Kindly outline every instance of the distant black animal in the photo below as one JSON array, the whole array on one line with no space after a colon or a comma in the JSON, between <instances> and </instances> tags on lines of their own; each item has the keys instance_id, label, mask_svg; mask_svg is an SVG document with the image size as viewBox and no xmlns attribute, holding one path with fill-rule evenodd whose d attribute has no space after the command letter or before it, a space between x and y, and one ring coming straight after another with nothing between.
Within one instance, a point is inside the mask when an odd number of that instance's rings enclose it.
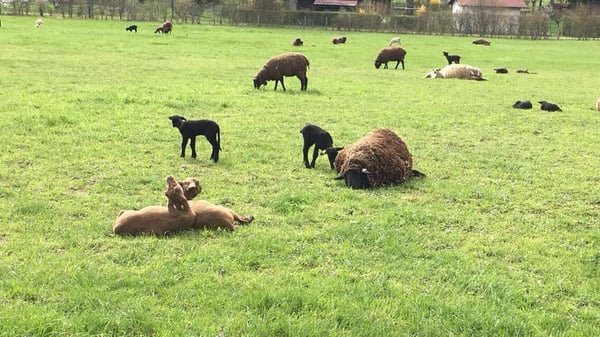
<instances>
[{"instance_id":1,"label":"distant black animal","mask_svg":"<svg viewBox=\"0 0 600 337\"><path fill-rule=\"evenodd\" d=\"M556 111L562 111L559 106L553 103L550 103L546 101L539 101L537 102L541 104L541 110L553 112Z\"/></svg>"},{"instance_id":2,"label":"distant black animal","mask_svg":"<svg viewBox=\"0 0 600 337\"><path fill-rule=\"evenodd\" d=\"M448 64L452 64L454 62L455 64L459 64L460 62L460 58L462 58L458 55L449 55L449 53L445 51L444 50L443 54L446 58L448 62Z\"/></svg>"},{"instance_id":3,"label":"distant black animal","mask_svg":"<svg viewBox=\"0 0 600 337\"><path fill-rule=\"evenodd\" d=\"M516 101L512 106L513 108L522 109L531 109L532 107L532 103L528 100L524 101Z\"/></svg>"},{"instance_id":4,"label":"distant black animal","mask_svg":"<svg viewBox=\"0 0 600 337\"><path fill-rule=\"evenodd\" d=\"M173 24L170 21L166 20L165 21L162 26L164 35L165 34L170 34L173 28Z\"/></svg>"},{"instance_id":5,"label":"distant black animal","mask_svg":"<svg viewBox=\"0 0 600 337\"><path fill-rule=\"evenodd\" d=\"M338 151L333 151L333 140L330 134L319 126L312 124L308 124L301 129L300 133L302 134L304 142L303 149L303 160L306 168L314 168L316 159L319 154L319 150L323 150L322 154L327 154L330 164L330 168L334 170L334 161ZM308 155L309 147L314 146L312 161L309 164Z\"/></svg>"},{"instance_id":6,"label":"distant black animal","mask_svg":"<svg viewBox=\"0 0 600 337\"><path fill-rule=\"evenodd\" d=\"M509 73L507 72L509 71L505 68L498 68L494 69L496 73L503 74Z\"/></svg>"},{"instance_id":7,"label":"distant black animal","mask_svg":"<svg viewBox=\"0 0 600 337\"><path fill-rule=\"evenodd\" d=\"M211 120L201 119L203 120L187 120L184 116L174 115L169 117L172 122L172 126L178 128L182 136L181 151L181 158L185 157L185 150L188 140L190 140L190 146L192 153L191 157L196 159L195 141L197 135L204 135L208 141L212 146L212 151L210 159L217 163L219 158L219 151L221 150L220 143L220 129L217 123Z\"/></svg>"},{"instance_id":8,"label":"distant black animal","mask_svg":"<svg viewBox=\"0 0 600 337\"><path fill-rule=\"evenodd\" d=\"M295 46L303 46L303 42L300 38L296 38L296 39L292 41L292 45Z\"/></svg>"},{"instance_id":9,"label":"distant black animal","mask_svg":"<svg viewBox=\"0 0 600 337\"><path fill-rule=\"evenodd\" d=\"M129 26L124 30L137 33L137 27L138 29L137 25L132 25L130 26Z\"/></svg>"}]
</instances>

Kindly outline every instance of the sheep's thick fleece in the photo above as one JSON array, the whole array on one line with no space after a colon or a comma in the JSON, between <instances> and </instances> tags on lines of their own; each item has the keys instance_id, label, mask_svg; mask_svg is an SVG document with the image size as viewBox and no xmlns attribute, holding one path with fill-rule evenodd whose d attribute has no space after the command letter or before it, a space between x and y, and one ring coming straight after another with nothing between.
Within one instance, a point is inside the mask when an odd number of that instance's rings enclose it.
<instances>
[{"instance_id":1,"label":"sheep's thick fleece","mask_svg":"<svg viewBox=\"0 0 600 337\"><path fill-rule=\"evenodd\" d=\"M479 68L465 64L450 64L441 69L436 69L425 76L425 77L430 78L450 78L465 79L482 80L483 78L482 72Z\"/></svg>"},{"instance_id":2,"label":"sheep's thick fleece","mask_svg":"<svg viewBox=\"0 0 600 337\"><path fill-rule=\"evenodd\" d=\"M306 86L307 80L306 75L309 64L309 60L304 54L295 52L290 52L271 57L259 71L254 78L256 89L261 85L265 85L267 81L275 80L281 82L284 90L283 81L283 76L295 76L299 78L301 82L301 89L306 91Z\"/></svg>"},{"instance_id":3,"label":"sheep's thick fleece","mask_svg":"<svg viewBox=\"0 0 600 337\"><path fill-rule=\"evenodd\" d=\"M349 169L353 168L364 169L369 172L367 175L371 187L375 187L387 185L401 184L407 180L412 176L412 156L405 142L395 133L391 129L376 129L349 146L345 146L338 154L335 161L335 167L338 173L342 175Z\"/></svg>"}]
</instances>

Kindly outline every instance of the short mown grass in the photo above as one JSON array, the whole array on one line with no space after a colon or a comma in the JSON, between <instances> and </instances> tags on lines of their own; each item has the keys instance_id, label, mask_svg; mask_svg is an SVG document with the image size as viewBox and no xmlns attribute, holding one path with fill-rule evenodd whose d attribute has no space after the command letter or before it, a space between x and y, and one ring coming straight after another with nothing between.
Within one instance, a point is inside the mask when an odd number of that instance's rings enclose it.
<instances>
[{"instance_id":1,"label":"short mown grass","mask_svg":"<svg viewBox=\"0 0 600 337\"><path fill-rule=\"evenodd\" d=\"M141 23L138 34L125 32L126 22L46 18L43 27L35 30L32 18L3 16L0 31L1 142L0 160L0 336L252 336L595 336L600 334L600 183L599 112L590 109L600 94L598 77L600 46L596 41L492 39L491 47L471 45L471 37L406 35L401 38L407 50L406 70L375 70L373 57L389 40L390 34L312 30L175 24L172 36L152 34L155 23ZM337 145L348 144L377 127L392 128L407 142L416 167L428 176L399 186L362 191L349 190L336 180L324 157L313 171L302 166L300 129L309 121L330 130ZM118 237L110 231L118 211L164 203L164 178L171 174L178 178L198 177L204 186L200 197L256 217L255 222L237 231L189 231L165 237ZM268 57L291 50L290 42L298 36L306 42L299 50L310 58L308 90L301 93L298 79L286 78L287 92L252 88L252 78ZM221 124L223 153L218 164L211 163L208 142L198 139L198 159L179 158L180 135L167 118L171 114L212 119ZM482 68L486 82L422 79L427 70L444 65L443 50L462 55L462 61ZM509 105L523 99L552 101L562 106L562 113L514 110ZM347 45L331 45L332 36L347 35ZM497 67L508 67L510 74L494 74ZM528 69L536 74L515 74L515 69Z\"/></svg>"}]
</instances>

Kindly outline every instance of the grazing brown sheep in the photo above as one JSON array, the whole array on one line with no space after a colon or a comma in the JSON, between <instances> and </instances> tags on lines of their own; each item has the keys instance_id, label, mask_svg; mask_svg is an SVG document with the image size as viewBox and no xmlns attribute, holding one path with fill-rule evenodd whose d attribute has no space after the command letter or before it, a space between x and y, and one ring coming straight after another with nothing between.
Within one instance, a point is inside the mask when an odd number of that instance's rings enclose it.
<instances>
[{"instance_id":1,"label":"grazing brown sheep","mask_svg":"<svg viewBox=\"0 0 600 337\"><path fill-rule=\"evenodd\" d=\"M186 198L182 187L172 176L168 176L166 180L166 185L165 194L168 199L168 207L158 206L150 206L137 210L124 210L119 213L113 227L113 232L117 234L127 234L150 233L157 235L161 235L179 230L192 228L195 222L196 215L192 210Z\"/></svg>"},{"instance_id":2,"label":"grazing brown sheep","mask_svg":"<svg viewBox=\"0 0 600 337\"><path fill-rule=\"evenodd\" d=\"M399 64L402 63L402 69L405 69L404 59L407 53L405 49L399 46L394 46L390 47L387 47L380 50L375 60L375 66L378 70L383 63L384 65L384 69L388 69L388 62L393 61L397 61L395 68L396 70Z\"/></svg>"},{"instance_id":3,"label":"grazing brown sheep","mask_svg":"<svg viewBox=\"0 0 600 337\"><path fill-rule=\"evenodd\" d=\"M412 156L403 140L390 129L376 129L352 144L343 148L338 154L335 160L335 167L339 175L335 179L344 179L347 186L356 189L384 186L403 183L413 176L423 176L423 174L412 169Z\"/></svg>"},{"instance_id":4,"label":"grazing brown sheep","mask_svg":"<svg viewBox=\"0 0 600 337\"><path fill-rule=\"evenodd\" d=\"M164 34L171 33L173 28L173 24L169 21L167 20L165 20L162 26L162 31Z\"/></svg>"},{"instance_id":5,"label":"grazing brown sheep","mask_svg":"<svg viewBox=\"0 0 600 337\"><path fill-rule=\"evenodd\" d=\"M483 45L490 46L491 44L492 43L484 39L478 39L476 40L475 40L471 43L478 45Z\"/></svg>"},{"instance_id":6,"label":"grazing brown sheep","mask_svg":"<svg viewBox=\"0 0 600 337\"><path fill-rule=\"evenodd\" d=\"M275 91L277 88L278 82L280 82L284 92L286 89L284 85L284 76L295 76L301 81L301 90L307 90L307 80L306 73L309 66L309 60L304 54L295 52L290 52L271 57L259 71L253 79L255 88L258 89L269 81L274 80L275 82Z\"/></svg>"}]
</instances>

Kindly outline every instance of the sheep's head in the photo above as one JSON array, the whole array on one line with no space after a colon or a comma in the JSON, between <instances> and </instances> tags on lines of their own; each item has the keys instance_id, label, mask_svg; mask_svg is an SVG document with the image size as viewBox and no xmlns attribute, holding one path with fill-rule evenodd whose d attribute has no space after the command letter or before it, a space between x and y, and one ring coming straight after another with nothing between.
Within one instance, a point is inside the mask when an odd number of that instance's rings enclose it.
<instances>
[{"instance_id":1,"label":"sheep's head","mask_svg":"<svg viewBox=\"0 0 600 337\"><path fill-rule=\"evenodd\" d=\"M375 65L376 69L379 69L380 67L383 63L381 61L377 60L375 60Z\"/></svg>"},{"instance_id":2,"label":"sheep's head","mask_svg":"<svg viewBox=\"0 0 600 337\"><path fill-rule=\"evenodd\" d=\"M334 163L337 156L339 152L340 151L344 148L342 147L329 147L322 152L321 151L321 155L326 154L327 154L330 165L331 168L334 169Z\"/></svg>"},{"instance_id":3,"label":"sheep's head","mask_svg":"<svg viewBox=\"0 0 600 337\"><path fill-rule=\"evenodd\" d=\"M172 126L175 127L179 128L187 119L185 117L177 115L173 115L168 118L172 121Z\"/></svg>"},{"instance_id":4,"label":"sheep's head","mask_svg":"<svg viewBox=\"0 0 600 337\"><path fill-rule=\"evenodd\" d=\"M266 80L261 77L263 76L258 75L256 76L255 76L253 80L255 89L260 89L261 86L266 86L267 82Z\"/></svg>"},{"instance_id":5,"label":"sheep's head","mask_svg":"<svg viewBox=\"0 0 600 337\"><path fill-rule=\"evenodd\" d=\"M201 192L202 188L200 183L198 179L192 178L187 178L186 180L176 182L182 187L183 193L183 194L187 200L191 200Z\"/></svg>"},{"instance_id":6,"label":"sheep's head","mask_svg":"<svg viewBox=\"0 0 600 337\"><path fill-rule=\"evenodd\" d=\"M368 175L369 173L365 168L351 167L342 174L339 175L334 179L339 180L344 179L346 186L355 189L366 189L371 187L370 180L369 182Z\"/></svg>"},{"instance_id":7,"label":"sheep's head","mask_svg":"<svg viewBox=\"0 0 600 337\"><path fill-rule=\"evenodd\" d=\"M186 210L189 206L186 199L184 195L183 189L180 184L176 181L174 177L169 175L166 179L166 187L164 192L168 199L168 205L169 210L173 209L180 210Z\"/></svg>"},{"instance_id":8,"label":"sheep's head","mask_svg":"<svg viewBox=\"0 0 600 337\"><path fill-rule=\"evenodd\" d=\"M443 78L443 74L442 74L440 69L438 68L435 69L425 75L424 78Z\"/></svg>"}]
</instances>

